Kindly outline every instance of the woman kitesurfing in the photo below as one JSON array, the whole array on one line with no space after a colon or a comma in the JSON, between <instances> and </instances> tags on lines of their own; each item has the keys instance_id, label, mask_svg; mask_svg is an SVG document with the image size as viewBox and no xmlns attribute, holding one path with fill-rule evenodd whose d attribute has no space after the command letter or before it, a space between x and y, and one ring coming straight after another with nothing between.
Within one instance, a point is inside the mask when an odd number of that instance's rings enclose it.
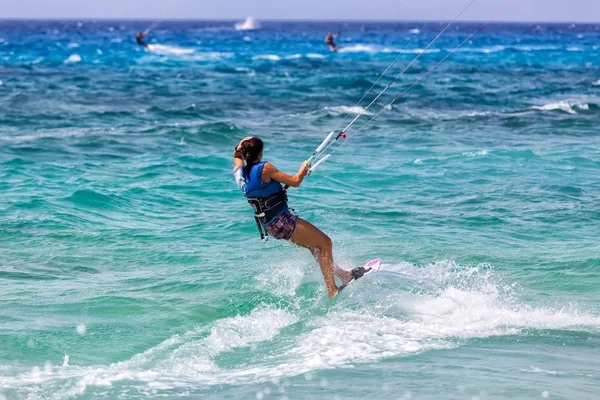
<instances>
[{"instance_id":1,"label":"woman kitesurfing","mask_svg":"<svg viewBox=\"0 0 600 400\"><path fill-rule=\"evenodd\" d=\"M288 206L286 190L283 185L294 187L299 187L311 166L309 161L304 161L296 174L292 176L279 171L273 164L262 160L263 154L263 141L257 137L245 137L235 148L233 156L234 160L234 176L239 187L255 212L255 217L263 240L269 235L276 239L287 240L294 244L308 249L319 264L325 280L329 298L334 298L351 280L361 278L367 270L363 267L356 268L351 271L341 269L334 265L331 239L323 232L307 221L292 214ZM341 287L336 285L334 275L338 277L342 283Z\"/></svg>"}]
</instances>

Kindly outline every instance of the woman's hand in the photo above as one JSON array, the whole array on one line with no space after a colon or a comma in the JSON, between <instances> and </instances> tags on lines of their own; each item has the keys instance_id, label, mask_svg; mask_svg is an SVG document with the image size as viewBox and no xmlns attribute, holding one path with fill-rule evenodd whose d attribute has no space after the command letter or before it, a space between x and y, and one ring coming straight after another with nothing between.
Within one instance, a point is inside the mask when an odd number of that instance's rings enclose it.
<instances>
[{"instance_id":1,"label":"woman's hand","mask_svg":"<svg viewBox=\"0 0 600 400\"><path fill-rule=\"evenodd\" d=\"M243 157L241 153L241 148L243 143L247 140L252 138L251 136L243 138L236 147L233 155L234 161L234 168L233 170L234 172L239 168L244 165L244 162Z\"/></svg>"},{"instance_id":2,"label":"woman's hand","mask_svg":"<svg viewBox=\"0 0 600 400\"><path fill-rule=\"evenodd\" d=\"M252 137L253 136L248 136L241 140L236 148L236 151L240 152L241 151L241 147L243 143L247 140L251 139Z\"/></svg>"},{"instance_id":3,"label":"woman's hand","mask_svg":"<svg viewBox=\"0 0 600 400\"><path fill-rule=\"evenodd\" d=\"M308 175L309 170L311 166L311 165L310 161L306 160L302 163L302 164L300 169L298 173L300 175L303 177Z\"/></svg>"}]
</instances>

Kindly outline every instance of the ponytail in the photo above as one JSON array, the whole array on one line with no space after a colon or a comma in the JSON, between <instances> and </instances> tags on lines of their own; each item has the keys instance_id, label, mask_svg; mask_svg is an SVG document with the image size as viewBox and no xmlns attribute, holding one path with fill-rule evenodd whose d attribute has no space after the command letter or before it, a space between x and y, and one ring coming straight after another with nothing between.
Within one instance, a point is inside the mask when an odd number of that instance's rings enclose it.
<instances>
[{"instance_id":1,"label":"ponytail","mask_svg":"<svg viewBox=\"0 0 600 400\"><path fill-rule=\"evenodd\" d=\"M263 142L260 138L256 137L252 137L242 143L240 152L244 160L246 165L245 172L246 178L249 178L250 171L252 167L256 162L260 155L263 149Z\"/></svg>"}]
</instances>

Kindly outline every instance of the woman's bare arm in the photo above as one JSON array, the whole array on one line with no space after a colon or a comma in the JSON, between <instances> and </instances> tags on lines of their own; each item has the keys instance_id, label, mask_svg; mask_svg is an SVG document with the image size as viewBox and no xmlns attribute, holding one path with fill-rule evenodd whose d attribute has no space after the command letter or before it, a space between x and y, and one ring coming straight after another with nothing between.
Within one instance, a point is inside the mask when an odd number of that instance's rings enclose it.
<instances>
[{"instance_id":1,"label":"woman's bare arm","mask_svg":"<svg viewBox=\"0 0 600 400\"><path fill-rule=\"evenodd\" d=\"M243 142L251 138L252 137L245 137L245 138L241 140L239 144L236 147L233 154L234 161L234 165L233 172L237 171L236 170L244 165L244 161L241 152L241 146Z\"/></svg>"},{"instance_id":2,"label":"woman's bare arm","mask_svg":"<svg viewBox=\"0 0 600 400\"><path fill-rule=\"evenodd\" d=\"M279 171L276 167L269 163L266 163L263 169L262 175L262 179L264 183L268 183L271 179L288 186L293 187L299 187L307 173L308 169L310 165L308 161L304 161L299 170L298 173L292 176Z\"/></svg>"}]
</instances>

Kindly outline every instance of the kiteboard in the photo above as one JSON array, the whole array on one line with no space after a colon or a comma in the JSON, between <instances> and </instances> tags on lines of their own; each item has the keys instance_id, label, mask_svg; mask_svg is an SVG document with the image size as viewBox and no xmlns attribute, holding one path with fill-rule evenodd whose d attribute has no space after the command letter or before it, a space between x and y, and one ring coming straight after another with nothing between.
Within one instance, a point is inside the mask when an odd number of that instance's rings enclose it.
<instances>
[{"instance_id":1,"label":"kiteboard","mask_svg":"<svg viewBox=\"0 0 600 400\"><path fill-rule=\"evenodd\" d=\"M355 281L361 278L370 273L376 272L380 269L381 265L381 260L378 258L370 261L366 263L360 267L353 269L352 272L353 277L351 281L344 285L340 286L338 290L342 290Z\"/></svg>"}]
</instances>

